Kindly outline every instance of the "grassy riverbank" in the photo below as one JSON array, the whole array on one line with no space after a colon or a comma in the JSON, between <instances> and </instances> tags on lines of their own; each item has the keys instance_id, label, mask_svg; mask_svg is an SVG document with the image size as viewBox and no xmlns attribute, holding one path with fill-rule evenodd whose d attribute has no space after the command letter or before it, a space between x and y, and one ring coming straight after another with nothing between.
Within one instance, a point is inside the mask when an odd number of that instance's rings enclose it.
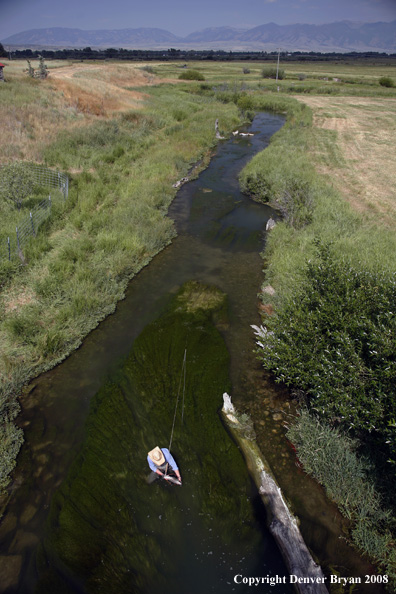
<instances>
[{"instance_id":1,"label":"grassy riverbank","mask_svg":"<svg viewBox=\"0 0 396 594\"><path fill-rule=\"evenodd\" d=\"M241 186L257 199L275 204L284 217L270 234L265 253L267 267L262 300L275 308L275 315L264 318L266 329L260 334L258 352L264 366L272 372L277 380L289 386L308 409L289 433L304 466L324 485L329 495L352 521L351 537L358 547L376 560L394 585L396 581L395 528L396 511L394 505L396 447L395 440L396 405L394 351L396 332L393 313L396 302L396 252L394 204L390 197L392 190L379 179L375 192L360 191L367 184L374 188L375 172L383 171L390 183L395 170L391 115L396 113L396 99L372 98L369 102L343 96L342 100L328 99L320 104L322 118L327 101L326 117L331 124L324 128L318 125L318 112L314 110L314 126L310 124L305 105L292 99L279 98L279 108L288 110L289 124L277 133L268 149L252 159L241 174ZM354 110L359 112L361 125L349 133L349 144L339 143L332 122L342 117L336 107L342 101L347 116ZM375 114L377 134L366 133L373 125L367 115ZM362 146L351 156L350 144ZM265 289L269 284L276 291L274 296Z\"/></svg>"},{"instance_id":2,"label":"grassy riverbank","mask_svg":"<svg viewBox=\"0 0 396 594\"><path fill-rule=\"evenodd\" d=\"M2 97L13 123L12 130L21 122L21 134L0 145L3 160L15 158L38 161L68 173L71 178L69 200L45 224L36 239L25 252L26 265L2 263L0 306L0 344L2 355L0 363L0 398L2 465L0 472L0 487L5 487L23 436L13 423L19 407L16 399L23 384L30 378L55 365L81 344L82 339L106 316L114 311L117 301L123 297L128 281L160 250L170 242L175 232L171 221L164 217L176 191L171 185L186 174L197 160L207 161L211 148L215 145L214 122L219 117L221 129L228 132L240 122L237 106L205 97L192 95L178 85L158 85L161 81L129 66L109 66L101 79L98 69L89 65L85 71L79 66L76 71L67 69L63 78L52 76L46 81L33 81L20 74L9 72L7 84L2 86ZM102 109L96 114L94 107L101 92L103 96ZM40 121L47 130L48 134L42 134Z\"/></svg>"}]
</instances>

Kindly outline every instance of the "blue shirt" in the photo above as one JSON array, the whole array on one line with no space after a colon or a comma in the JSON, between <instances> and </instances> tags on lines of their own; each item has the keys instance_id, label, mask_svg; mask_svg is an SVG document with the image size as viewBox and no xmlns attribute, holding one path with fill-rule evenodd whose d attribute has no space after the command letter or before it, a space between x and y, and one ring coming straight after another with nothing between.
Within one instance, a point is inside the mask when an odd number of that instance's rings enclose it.
<instances>
[{"instance_id":1,"label":"blue shirt","mask_svg":"<svg viewBox=\"0 0 396 594\"><path fill-rule=\"evenodd\" d=\"M167 448L160 448L165 458L165 460L170 466L174 471L178 470L178 467L173 457ZM154 473L158 468L158 466L153 462L149 456L147 456L147 460L150 468Z\"/></svg>"}]
</instances>

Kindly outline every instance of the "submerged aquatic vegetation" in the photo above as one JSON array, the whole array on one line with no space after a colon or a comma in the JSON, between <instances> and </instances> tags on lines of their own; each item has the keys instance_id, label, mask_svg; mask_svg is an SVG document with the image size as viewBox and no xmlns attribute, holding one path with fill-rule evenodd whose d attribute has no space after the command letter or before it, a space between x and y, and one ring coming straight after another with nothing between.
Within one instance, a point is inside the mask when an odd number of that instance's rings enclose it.
<instances>
[{"instance_id":1,"label":"submerged aquatic vegetation","mask_svg":"<svg viewBox=\"0 0 396 594\"><path fill-rule=\"evenodd\" d=\"M85 592L158 592L170 577L178 585L178 571L174 564L176 559L188 557L188 549L193 546L187 527L191 521L199 533L209 534L214 527L223 547L227 546L230 529L254 548L257 534L253 528L254 518L247 496L250 486L242 458L225 431L217 413L222 403L221 395L231 384L228 376L229 356L223 340L212 319L225 309L225 297L219 290L189 282L171 301L163 315L142 332L121 369L113 375L92 401L86 429L86 440L67 477L52 501L46 537L39 558L39 592L51 592L71 581L83 582ZM156 445L167 447L178 393L179 397L172 452L180 466L183 478L183 487L170 487L159 482L147 485L145 478L149 471L146 461L147 452ZM182 362L186 350L186 374L185 393L181 386ZM187 305L197 293L201 301L194 311Z\"/></svg>"}]
</instances>

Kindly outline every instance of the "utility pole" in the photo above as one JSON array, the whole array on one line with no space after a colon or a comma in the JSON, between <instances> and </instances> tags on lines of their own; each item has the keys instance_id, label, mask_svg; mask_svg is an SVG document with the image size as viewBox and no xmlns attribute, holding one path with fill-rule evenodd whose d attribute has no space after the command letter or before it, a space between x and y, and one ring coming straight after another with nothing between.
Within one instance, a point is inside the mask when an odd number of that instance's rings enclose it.
<instances>
[{"instance_id":1,"label":"utility pole","mask_svg":"<svg viewBox=\"0 0 396 594\"><path fill-rule=\"evenodd\" d=\"M276 82L278 82L279 65L280 55L280 48L278 48L278 54L277 63L276 78Z\"/></svg>"}]
</instances>

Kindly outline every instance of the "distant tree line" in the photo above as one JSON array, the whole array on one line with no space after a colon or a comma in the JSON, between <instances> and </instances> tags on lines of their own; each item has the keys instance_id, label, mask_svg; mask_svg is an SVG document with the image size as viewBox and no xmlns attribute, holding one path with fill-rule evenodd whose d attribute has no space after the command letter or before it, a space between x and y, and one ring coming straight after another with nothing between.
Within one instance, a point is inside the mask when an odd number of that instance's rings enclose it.
<instances>
[{"instance_id":1,"label":"distant tree line","mask_svg":"<svg viewBox=\"0 0 396 594\"><path fill-rule=\"evenodd\" d=\"M179 60L183 61L192 60L196 61L203 60L226 61L256 61L274 60L277 56L277 52L207 50L183 50L172 48L165 50L126 49L121 48L93 49L89 46L82 49L43 49L37 50L27 49L4 52L4 55L14 59L38 59L41 54L46 59L63 60L107 60L112 59L134 61L156 61ZM376 52L357 52L339 53L304 52L299 51L295 52L281 52L282 62L303 61L327 61L372 60L396 58L396 54L391 54Z\"/></svg>"}]
</instances>

